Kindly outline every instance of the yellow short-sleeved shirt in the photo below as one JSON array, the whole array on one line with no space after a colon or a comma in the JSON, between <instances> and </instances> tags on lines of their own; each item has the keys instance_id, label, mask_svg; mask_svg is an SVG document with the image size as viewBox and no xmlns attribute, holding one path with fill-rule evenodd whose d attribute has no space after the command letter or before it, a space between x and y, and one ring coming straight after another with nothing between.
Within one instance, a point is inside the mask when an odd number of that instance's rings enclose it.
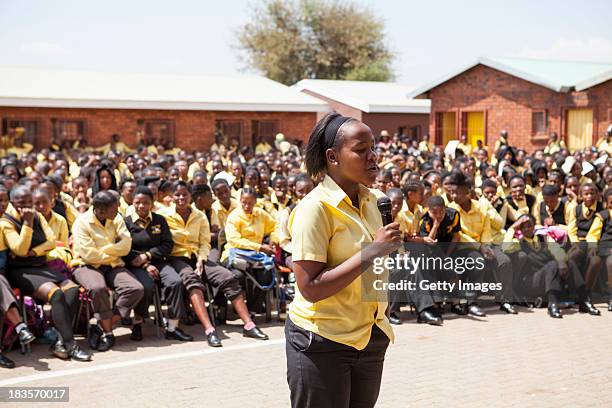
<instances>
[{"instance_id":1,"label":"yellow short-sleeved shirt","mask_svg":"<svg viewBox=\"0 0 612 408\"><path fill-rule=\"evenodd\" d=\"M307 260L326 263L327 267L334 267L340 264L361 250L362 244L371 243L376 232L382 225L380 213L377 207L375 194L365 187L360 185L359 200L359 209L355 208L346 193L327 175L324 180L300 202L291 215L289 222L292 237L293 261ZM291 320L300 327L318 334L327 339L362 350L369 342L374 323L393 341L394 335L385 312L387 305L386 293L376 292L376 301L368 301L362 296L364 288L372 288L372 284L375 279L388 280L388 274L375 275L370 268L346 287L334 295L314 303L307 301L297 288L289 313Z\"/></svg>"},{"instance_id":2,"label":"yellow short-sleeved shirt","mask_svg":"<svg viewBox=\"0 0 612 408\"><path fill-rule=\"evenodd\" d=\"M448 206L458 211L460 215L461 223L461 242L473 242L492 243L492 235L490 221L489 217L487 215L487 211L477 200L471 200L471 205L469 211L465 212L461 206L454 202Z\"/></svg>"}]
</instances>

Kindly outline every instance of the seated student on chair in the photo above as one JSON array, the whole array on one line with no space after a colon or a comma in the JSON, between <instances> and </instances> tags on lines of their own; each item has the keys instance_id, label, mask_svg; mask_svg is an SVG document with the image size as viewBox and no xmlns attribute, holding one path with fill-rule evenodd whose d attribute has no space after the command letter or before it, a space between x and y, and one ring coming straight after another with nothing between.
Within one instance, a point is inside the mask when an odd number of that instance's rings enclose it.
<instances>
[{"instance_id":1,"label":"seated student on chair","mask_svg":"<svg viewBox=\"0 0 612 408\"><path fill-rule=\"evenodd\" d=\"M173 245L172 235L164 217L152 211L154 200L154 194L148 187L140 186L135 190L132 205L126 211L125 224L132 237L132 248L124 260L129 269L138 279L144 287L144 296L134 309L135 318L130 339L137 341L142 341L142 321L148 314L148 308L152 300L155 280L160 281L164 299L168 306L168 326L165 334L167 339L174 339L182 341L192 341L194 337L182 331L178 326L180 319L186 317L186 310L183 285L180 276L168 261Z\"/></svg>"},{"instance_id":2,"label":"seated student on chair","mask_svg":"<svg viewBox=\"0 0 612 408\"><path fill-rule=\"evenodd\" d=\"M202 277L210 250L210 226L205 214L191 206L192 197L190 187L186 182L179 180L172 185L174 203L161 214L165 217L171 231L174 244L169 259L170 264L178 273L187 291L195 313L203 328L209 347L221 347L222 344L206 310L204 294L206 289Z\"/></svg>"},{"instance_id":3,"label":"seated student on chair","mask_svg":"<svg viewBox=\"0 0 612 408\"><path fill-rule=\"evenodd\" d=\"M273 217L261 208L256 207L257 199L257 192L252 188L246 187L242 189L240 199L240 207L232 212L228 217L225 227L227 242L226 246L221 258L221 262L227 262L236 255L241 253L244 255L246 251L250 251L254 259L261 259L265 265L273 266L273 258L275 251L272 245L264 242L264 237L270 236L270 242L278 242L276 228L276 222Z\"/></svg>"},{"instance_id":4,"label":"seated student on chair","mask_svg":"<svg viewBox=\"0 0 612 408\"><path fill-rule=\"evenodd\" d=\"M594 246L589 250L587 242L587 236L597 216L597 214L605 209L599 199L599 191L595 184L591 183L586 183L581 186L579 191L580 203L576 205L568 223L568 236L572 246L568 252L569 259L575 262L580 269L584 272L584 276L587 287L591 290L595 286L600 270L602 260L598 253L596 246Z\"/></svg>"},{"instance_id":5,"label":"seated student on chair","mask_svg":"<svg viewBox=\"0 0 612 408\"><path fill-rule=\"evenodd\" d=\"M20 344L23 346L33 341L35 337L29 330L27 326L23 321L17 306L17 301L10 285L5 276L5 269L8 253L3 235L0 239L0 313L14 326L19 338ZM4 186L0 186L0 217L4 214L9 204L8 192ZM15 363L0 352L0 367L7 368L15 368Z\"/></svg>"},{"instance_id":6,"label":"seated student on chair","mask_svg":"<svg viewBox=\"0 0 612 408\"><path fill-rule=\"evenodd\" d=\"M218 250L215 244L215 248L211 248L210 254L205 264L204 272L208 281L212 286L215 292L219 291L223 293L224 297L231 302L237 314L244 321L243 336L263 340L267 340L268 336L259 329L252 320L245 302L245 299L238 278L228 269L219 264L217 260L219 259ZM210 223L211 208L213 201L212 193L209 185L192 185L193 206L204 213ZM217 253L216 257L212 257L213 252Z\"/></svg>"},{"instance_id":7,"label":"seated student on chair","mask_svg":"<svg viewBox=\"0 0 612 408\"><path fill-rule=\"evenodd\" d=\"M73 230L74 278L91 293L93 309L100 324L91 328L88 342L90 347L99 351L106 351L113 347L115 340L113 333L113 323L121 321L123 325L131 325L130 312L140 301L144 293L144 288L135 276L126 268L122 257L127 255L131 249L132 239L123 219L118 212L119 204L119 194L114 191L100 191L93 198L91 208L76 219ZM108 287L115 291L116 297L115 307L112 309Z\"/></svg>"},{"instance_id":8,"label":"seated student on chair","mask_svg":"<svg viewBox=\"0 0 612 408\"><path fill-rule=\"evenodd\" d=\"M8 208L0 221L0 227L9 250L6 275L11 285L20 289L23 295L31 296L37 299L51 304L51 313L55 327L59 333L57 341L51 348L52 353L63 360L71 358L78 361L91 361L91 354L81 349L74 339L72 324L78 303L78 286L63 275L48 266L46 258L47 254L55 248L55 237L43 216L33 209L32 193L26 186L18 186L12 189L10 195L12 207Z\"/></svg>"}]
</instances>

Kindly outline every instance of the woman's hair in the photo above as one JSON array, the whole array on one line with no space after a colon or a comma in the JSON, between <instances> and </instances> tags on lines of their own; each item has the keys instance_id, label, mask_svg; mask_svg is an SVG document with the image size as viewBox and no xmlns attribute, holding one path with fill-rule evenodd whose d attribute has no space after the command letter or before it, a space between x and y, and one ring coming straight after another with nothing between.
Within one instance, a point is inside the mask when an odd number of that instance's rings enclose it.
<instances>
[{"instance_id":1,"label":"woman's hair","mask_svg":"<svg viewBox=\"0 0 612 408\"><path fill-rule=\"evenodd\" d=\"M511 184L513 180L518 179L520 179L525 184L526 184L525 180L522 176L518 175L514 175L509 179L508 184L509 185Z\"/></svg>"},{"instance_id":2,"label":"woman's hair","mask_svg":"<svg viewBox=\"0 0 612 408\"><path fill-rule=\"evenodd\" d=\"M31 192L30 188L24 185L16 185L10 192L10 201L12 201L16 199L26 195L31 194Z\"/></svg>"},{"instance_id":3,"label":"woman's hair","mask_svg":"<svg viewBox=\"0 0 612 408\"><path fill-rule=\"evenodd\" d=\"M496 181L489 179L484 179L482 183L482 189L486 188L488 187L497 189L498 185L497 185Z\"/></svg>"},{"instance_id":4,"label":"woman's hair","mask_svg":"<svg viewBox=\"0 0 612 408\"><path fill-rule=\"evenodd\" d=\"M205 184L198 184L192 186L191 191L193 200L195 200L200 196L204 195L208 193L211 193L211 189L209 185Z\"/></svg>"},{"instance_id":5,"label":"woman's hair","mask_svg":"<svg viewBox=\"0 0 612 408\"><path fill-rule=\"evenodd\" d=\"M560 191L559 187L557 185L545 184L542 189L542 193L543 197L551 197L558 196Z\"/></svg>"},{"instance_id":6,"label":"woman's hair","mask_svg":"<svg viewBox=\"0 0 612 408\"><path fill-rule=\"evenodd\" d=\"M114 192L109 190L105 190L99 192L93 197L92 204L95 209L106 209L115 204L119 202L118 195Z\"/></svg>"},{"instance_id":7,"label":"woman's hair","mask_svg":"<svg viewBox=\"0 0 612 408\"><path fill-rule=\"evenodd\" d=\"M402 190L401 190L397 188L392 188L388 190L386 194L388 197L395 196L402 197L403 199L403 195Z\"/></svg>"},{"instance_id":8,"label":"woman's hair","mask_svg":"<svg viewBox=\"0 0 612 408\"><path fill-rule=\"evenodd\" d=\"M403 194L407 197L409 192L417 192L425 187L422 181L411 180L407 181L402 188L402 190Z\"/></svg>"},{"instance_id":9,"label":"woman's hair","mask_svg":"<svg viewBox=\"0 0 612 408\"><path fill-rule=\"evenodd\" d=\"M138 195L145 195L149 197L153 202L154 200L154 195L152 191L149 187L143 186L138 186L135 191L134 193L134 197Z\"/></svg>"},{"instance_id":10,"label":"woman's hair","mask_svg":"<svg viewBox=\"0 0 612 408\"><path fill-rule=\"evenodd\" d=\"M470 181L466 175L462 172L457 170L455 170L450 174L448 183L451 185L454 185L458 187L464 187L469 188L470 186Z\"/></svg>"},{"instance_id":11,"label":"woman's hair","mask_svg":"<svg viewBox=\"0 0 612 408\"><path fill-rule=\"evenodd\" d=\"M288 179L283 175L276 175L272 180L270 184L273 186L278 182L284 180L285 181Z\"/></svg>"},{"instance_id":12,"label":"woman's hair","mask_svg":"<svg viewBox=\"0 0 612 408\"><path fill-rule=\"evenodd\" d=\"M443 198L440 196L430 196L427 202L427 206L430 208L441 207L445 207L445 203Z\"/></svg>"},{"instance_id":13,"label":"woman's hair","mask_svg":"<svg viewBox=\"0 0 612 408\"><path fill-rule=\"evenodd\" d=\"M241 191L241 197L245 195L252 195L253 197L257 197L257 193L255 189L251 187L244 187Z\"/></svg>"},{"instance_id":14,"label":"woman's hair","mask_svg":"<svg viewBox=\"0 0 612 408\"><path fill-rule=\"evenodd\" d=\"M307 171L310 176L315 177L327 170L327 162L326 151L338 145L341 141L343 135L339 131L343 124L356 120L354 119L345 117L335 112L330 112L316 124L311 133L306 149L304 162L306 166Z\"/></svg>"},{"instance_id":15,"label":"woman's hair","mask_svg":"<svg viewBox=\"0 0 612 408\"><path fill-rule=\"evenodd\" d=\"M96 171L94 181L92 187L92 195L95 196L98 192L102 191L100 183L100 176L103 171L105 171L109 173L111 180L111 185L109 190L113 190L117 191L117 184L113 170L110 166L106 164L102 164Z\"/></svg>"},{"instance_id":16,"label":"woman's hair","mask_svg":"<svg viewBox=\"0 0 612 408\"><path fill-rule=\"evenodd\" d=\"M176 193L177 190L182 187L186 188L189 192L191 195L191 190L190 185L186 182L182 180L178 180L174 182L172 186L172 193Z\"/></svg>"},{"instance_id":17,"label":"woman's hair","mask_svg":"<svg viewBox=\"0 0 612 408\"><path fill-rule=\"evenodd\" d=\"M167 180L164 180L160 185L158 189L159 192L171 194L173 191L173 183Z\"/></svg>"},{"instance_id":18,"label":"woman's hair","mask_svg":"<svg viewBox=\"0 0 612 408\"><path fill-rule=\"evenodd\" d=\"M220 178L216 178L218 179L213 180L211 184L211 187L213 190L218 186L222 184L224 184L229 187L229 184L226 179Z\"/></svg>"}]
</instances>

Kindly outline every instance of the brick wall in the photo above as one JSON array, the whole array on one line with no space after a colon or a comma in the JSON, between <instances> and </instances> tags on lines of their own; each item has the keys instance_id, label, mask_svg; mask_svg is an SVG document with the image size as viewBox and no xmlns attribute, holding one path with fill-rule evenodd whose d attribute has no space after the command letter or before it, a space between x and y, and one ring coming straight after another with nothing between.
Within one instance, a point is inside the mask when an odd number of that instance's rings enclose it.
<instances>
[{"instance_id":1,"label":"brick wall","mask_svg":"<svg viewBox=\"0 0 612 408\"><path fill-rule=\"evenodd\" d=\"M146 110L47 108L24 108L0 107L0 118L29 119L37 120L39 124L39 136L35 146L39 148L49 145L52 133L51 124L51 118L72 119L85 119L87 123L87 135L88 143L92 146L100 146L109 142L112 134L117 133L121 135L123 142L133 147L137 144L138 119L170 119L174 121L174 133L177 146L189 150L204 150L214 143L215 121L226 119L238 119L243 121L243 137L246 144L251 143L251 120L278 120L280 129L288 138L307 140L311 130L316 122L317 114L308 112L248 112Z\"/></svg>"},{"instance_id":2,"label":"brick wall","mask_svg":"<svg viewBox=\"0 0 612 408\"><path fill-rule=\"evenodd\" d=\"M388 113L363 113L362 120L365 123L370 127L375 135L379 135L382 130L386 130L392 135L397 132L399 127L405 127L407 128L404 133L410 135L410 127L420 127L420 134L416 135L420 138L424 134L428 133L429 121L429 114Z\"/></svg>"},{"instance_id":3,"label":"brick wall","mask_svg":"<svg viewBox=\"0 0 612 408\"><path fill-rule=\"evenodd\" d=\"M597 132L598 137L604 137L606 130L611 123L612 125L612 79L588 90L590 100L597 108L594 112L594 133Z\"/></svg>"},{"instance_id":4,"label":"brick wall","mask_svg":"<svg viewBox=\"0 0 612 408\"><path fill-rule=\"evenodd\" d=\"M455 111L460 122L462 112L471 111L484 111L486 122L486 144L491 149L501 130L507 129L511 143L531 151L545 146L547 137L535 137L532 133L532 110L547 109L549 121L548 133L555 132L566 138L566 110L573 108L592 108L594 115L594 123L593 138L594 142L602 136L611 119L612 101L612 80L584 92L559 93L485 66L479 65L433 89L429 94L432 102L429 131L434 136L435 130L436 111ZM460 123L457 132L461 131Z\"/></svg>"}]
</instances>

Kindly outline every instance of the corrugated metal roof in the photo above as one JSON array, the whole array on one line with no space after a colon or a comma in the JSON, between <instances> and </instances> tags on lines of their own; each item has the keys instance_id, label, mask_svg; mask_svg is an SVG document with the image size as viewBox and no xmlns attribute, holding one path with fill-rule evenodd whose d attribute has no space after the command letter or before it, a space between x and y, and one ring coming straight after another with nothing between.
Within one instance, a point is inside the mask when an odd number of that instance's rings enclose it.
<instances>
[{"instance_id":1,"label":"corrugated metal roof","mask_svg":"<svg viewBox=\"0 0 612 408\"><path fill-rule=\"evenodd\" d=\"M387 82L357 81L305 79L292 86L300 90L307 90L368 113L430 113L430 100L417 100L409 98L408 94L416 87L403 84Z\"/></svg>"},{"instance_id":2,"label":"corrugated metal roof","mask_svg":"<svg viewBox=\"0 0 612 408\"><path fill-rule=\"evenodd\" d=\"M450 73L439 79L412 92L411 96L416 97L428 92L432 89L470 69L478 65L484 65L553 90L557 92L569 92L573 90L583 90L596 85L612 78L612 63L599 63L589 62L544 60L524 58L498 57L482 57L476 62Z\"/></svg>"},{"instance_id":3,"label":"corrugated metal roof","mask_svg":"<svg viewBox=\"0 0 612 408\"><path fill-rule=\"evenodd\" d=\"M6 67L0 67L0 106L53 107L143 109L262 111L286 111L317 112L327 110L327 104L313 97L303 94L297 90L266 78L257 76L223 76L167 75L81 71L71 71Z\"/></svg>"}]
</instances>

